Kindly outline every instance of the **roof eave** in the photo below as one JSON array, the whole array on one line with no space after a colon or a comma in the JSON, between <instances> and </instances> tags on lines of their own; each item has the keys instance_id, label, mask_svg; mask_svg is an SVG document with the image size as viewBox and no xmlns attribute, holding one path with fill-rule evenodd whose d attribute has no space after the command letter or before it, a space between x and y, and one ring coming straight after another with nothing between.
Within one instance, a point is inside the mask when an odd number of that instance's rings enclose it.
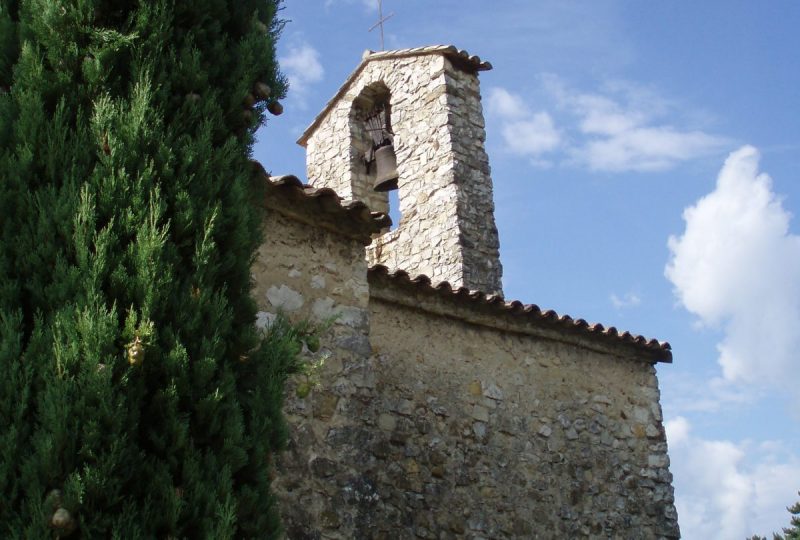
<instances>
[{"instance_id":1,"label":"roof eave","mask_svg":"<svg viewBox=\"0 0 800 540\"><path fill-rule=\"evenodd\" d=\"M536 304L524 304L519 301L507 301L497 295L490 295L462 287L456 288L446 281L433 284L430 278L424 275L412 277L406 272L401 270L391 271L383 265L375 265L369 269L370 278L399 286L408 291L413 290L425 295L436 296L447 301L460 303L464 307L468 307L498 316L509 316L522 322L535 325L551 331L561 331L591 340L606 346L620 346L634 353L639 358L654 363L672 363L672 351L669 343L647 338L627 332L620 332L614 327L606 327L600 324L591 324L582 319L574 319L567 315L560 315L552 310L541 310Z\"/></svg>"}]
</instances>

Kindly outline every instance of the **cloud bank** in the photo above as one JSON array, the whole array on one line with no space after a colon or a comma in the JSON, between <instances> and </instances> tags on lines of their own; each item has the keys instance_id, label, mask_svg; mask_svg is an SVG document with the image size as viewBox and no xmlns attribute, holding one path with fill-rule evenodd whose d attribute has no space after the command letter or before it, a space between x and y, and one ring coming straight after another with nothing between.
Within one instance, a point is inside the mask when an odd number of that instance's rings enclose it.
<instances>
[{"instance_id":1,"label":"cloud bank","mask_svg":"<svg viewBox=\"0 0 800 540\"><path fill-rule=\"evenodd\" d=\"M542 90L553 110L532 111L523 97L499 86L489 90L489 112L500 118L503 140L512 153L531 158L533 164L560 162L568 163L600 172L643 172L668 170L681 163L714 154L728 144L728 139L699 130L681 127L669 123L664 119L678 117L679 106L650 91L628 83L617 82L606 84L601 92L581 92L570 88L555 75L542 75L540 79Z\"/></svg>"},{"instance_id":2,"label":"cloud bank","mask_svg":"<svg viewBox=\"0 0 800 540\"><path fill-rule=\"evenodd\" d=\"M675 477L676 505L683 538L690 539L719 538L748 538L756 533L770 537L772 532L788 524L790 516L785 507L797 501L797 489L800 484L800 458L780 442L770 441L758 443L746 441L740 443L724 440L709 440L694 436L689 420L679 416L665 423L670 448L671 470Z\"/></svg>"}]
</instances>

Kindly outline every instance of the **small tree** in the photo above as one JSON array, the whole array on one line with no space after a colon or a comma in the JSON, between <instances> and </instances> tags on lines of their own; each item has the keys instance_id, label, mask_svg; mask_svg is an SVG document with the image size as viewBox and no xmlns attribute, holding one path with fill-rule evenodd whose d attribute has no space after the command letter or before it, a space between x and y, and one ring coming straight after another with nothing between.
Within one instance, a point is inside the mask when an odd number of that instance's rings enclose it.
<instances>
[{"instance_id":1,"label":"small tree","mask_svg":"<svg viewBox=\"0 0 800 540\"><path fill-rule=\"evenodd\" d=\"M783 529L784 536L782 538L786 540L800 540L800 502L798 502L787 508L791 515L790 527ZM800 495L799 491L797 495Z\"/></svg>"},{"instance_id":2,"label":"small tree","mask_svg":"<svg viewBox=\"0 0 800 540\"><path fill-rule=\"evenodd\" d=\"M248 161L255 131L268 105L275 111L286 85L276 66L274 44L282 25L276 17L280 0L155 0L135 2L116 0L0 0L0 343L0 536L7 538L81 537L86 538L218 538L274 536L280 527L269 489L269 463L286 436L281 415L282 387L296 351L292 332L276 331L266 341L254 330L255 307L250 295L250 265L260 241L259 192Z\"/></svg>"},{"instance_id":3,"label":"small tree","mask_svg":"<svg viewBox=\"0 0 800 540\"><path fill-rule=\"evenodd\" d=\"M773 540L800 540L800 502L798 502L786 509L792 514L789 528L783 528L783 535L777 533L773 533ZM746 540L768 540L764 537L762 537L755 535Z\"/></svg>"}]
</instances>

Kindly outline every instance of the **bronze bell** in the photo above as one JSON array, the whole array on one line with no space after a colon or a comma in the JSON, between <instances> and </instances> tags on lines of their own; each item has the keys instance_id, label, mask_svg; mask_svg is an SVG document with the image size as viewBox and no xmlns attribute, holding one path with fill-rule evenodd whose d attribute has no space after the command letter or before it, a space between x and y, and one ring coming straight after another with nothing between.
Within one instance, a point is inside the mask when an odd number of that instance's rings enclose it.
<instances>
[{"instance_id":1,"label":"bronze bell","mask_svg":"<svg viewBox=\"0 0 800 540\"><path fill-rule=\"evenodd\" d=\"M398 188L398 182L397 161L393 146L390 144L380 147L375 151L376 173L376 179L373 188L375 191L382 192L393 190Z\"/></svg>"}]
</instances>

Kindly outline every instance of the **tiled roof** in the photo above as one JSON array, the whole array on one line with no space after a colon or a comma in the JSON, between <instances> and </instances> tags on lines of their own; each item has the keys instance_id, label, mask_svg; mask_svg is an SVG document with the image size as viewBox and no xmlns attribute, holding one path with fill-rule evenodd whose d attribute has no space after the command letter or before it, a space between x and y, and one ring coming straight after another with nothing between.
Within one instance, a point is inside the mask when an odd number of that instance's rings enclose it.
<instances>
[{"instance_id":1,"label":"tiled roof","mask_svg":"<svg viewBox=\"0 0 800 540\"><path fill-rule=\"evenodd\" d=\"M606 327L601 324L591 324L583 319L574 319L567 315L560 315L552 310L543 310L534 304L524 304L519 301L507 301L501 296L468 289L464 287L454 288L449 282L443 281L434 285L427 275L419 275L412 278L407 272L400 270L391 271L384 265L375 265L368 270L371 276L384 277L397 284L411 287L419 291L462 303L469 306L487 308L497 315L506 314L546 327L568 331L610 343L627 345L659 362L672 362L671 344L626 332L621 332L614 327ZM266 180L267 192L266 206L287 215L359 240L366 245L370 243L372 235L391 225L390 217L384 213L372 212L363 202L343 200L331 188L316 188L306 185L294 175L268 176L260 163L253 161L254 169ZM305 219L296 212L304 207L307 214ZM278 199L269 195L279 195Z\"/></svg>"},{"instance_id":2,"label":"tiled roof","mask_svg":"<svg viewBox=\"0 0 800 540\"><path fill-rule=\"evenodd\" d=\"M390 58L396 58L434 54L441 54L447 56L462 69L472 71L486 71L492 69L492 64L487 61L483 61L479 56L471 55L466 50L460 50L456 47L452 45L435 45L424 47L401 49L378 52L367 50L362 57L362 61Z\"/></svg>"},{"instance_id":3,"label":"tiled roof","mask_svg":"<svg viewBox=\"0 0 800 540\"><path fill-rule=\"evenodd\" d=\"M342 200L333 189L327 188L315 188L305 184L294 175L268 176L260 163L253 161L253 166L266 182L267 190L267 198L265 205L281 213L299 218L298 212L305 208L306 213L313 219L313 225L321 226L360 240L366 245L370 243L372 235L391 225L391 219L387 214L371 211L367 205L361 201ZM282 201L275 200L274 194L280 196Z\"/></svg>"},{"instance_id":4,"label":"tiled roof","mask_svg":"<svg viewBox=\"0 0 800 540\"><path fill-rule=\"evenodd\" d=\"M470 72L485 71L493 69L491 63L456 47L452 45L434 45L430 46L376 52L368 50L363 53L361 62L345 81L336 93L327 103L297 141L298 145L305 146L310 137L334 105L346 92L349 87L363 70L368 63L375 60L439 54L448 57L457 68Z\"/></svg>"},{"instance_id":5,"label":"tiled roof","mask_svg":"<svg viewBox=\"0 0 800 540\"><path fill-rule=\"evenodd\" d=\"M507 314L533 324L551 329L559 329L610 344L622 344L642 353L656 361L672 363L672 353L670 344L627 332L621 332L615 327L606 327L601 324L591 324L583 319L574 319L567 315L560 315L552 310L543 310L534 304L524 304L519 301L507 301L498 295L490 295L462 287L456 288L446 281L434 285L429 277L421 275L412 278L407 272L400 270L391 271L384 265L375 265L369 269L370 277L384 277L397 284L413 288L424 293L459 302L469 306L486 308L496 315Z\"/></svg>"}]
</instances>

